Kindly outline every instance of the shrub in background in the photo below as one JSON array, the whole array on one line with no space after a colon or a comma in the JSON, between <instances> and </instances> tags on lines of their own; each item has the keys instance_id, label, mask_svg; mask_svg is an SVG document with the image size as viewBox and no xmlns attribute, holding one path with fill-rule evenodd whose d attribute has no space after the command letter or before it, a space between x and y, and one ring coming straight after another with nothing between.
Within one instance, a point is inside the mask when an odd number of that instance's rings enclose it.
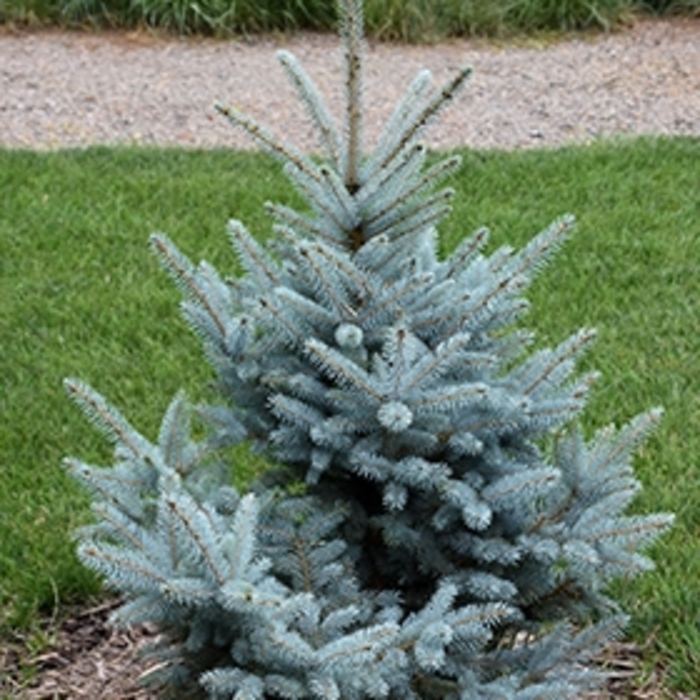
<instances>
[{"instance_id":1,"label":"shrub in background","mask_svg":"<svg viewBox=\"0 0 700 700\"><path fill-rule=\"evenodd\" d=\"M682 14L690 16L700 16L700 0L641 0L637 4L643 9L652 11L660 15L667 15Z\"/></svg>"},{"instance_id":2,"label":"shrub in background","mask_svg":"<svg viewBox=\"0 0 700 700\"><path fill-rule=\"evenodd\" d=\"M0 24L17 24L29 26L46 23L51 24L56 23L60 23L61 17L61 13L56 0L0 0Z\"/></svg>"},{"instance_id":3,"label":"shrub in background","mask_svg":"<svg viewBox=\"0 0 700 700\"><path fill-rule=\"evenodd\" d=\"M304 29L329 30L335 25L337 15L334 3L327 0L135 0L4 0L0 5L0 21L12 22L123 27L151 27L184 34L194 33L224 36L236 33L283 31ZM632 11L646 5L635 0L502 0L447 0L437 3L426 0L366 0L365 18L368 31L374 38L407 41L431 41L450 36L473 35L510 35L535 31L556 31L595 28L608 30L628 20ZM692 11L699 0L674 0L671 4L675 11ZM669 5L656 2L649 6Z\"/></svg>"},{"instance_id":4,"label":"shrub in background","mask_svg":"<svg viewBox=\"0 0 700 700\"><path fill-rule=\"evenodd\" d=\"M277 30L312 29L323 29L333 25L335 14L333 4L319 0L268 0L256 2L245 0L201 0L197 2L189 0L79 0L59 0L59 16L69 24L83 23L119 27L147 26L181 34L208 34L223 35L235 32L261 32Z\"/></svg>"},{"instance_id":5,"label":"shrub in background","mask_svg":"<svg viewBox=\"0 0 700 700\"><path fill-rule=\"evenodd\" d=\"M365 19L368 32L377 39L423 42L440 40L450 36L509 36L534 32L600 29L607 31L628 23L637 11L665 15L679 14L696 17L700 11L700 0L493 0L447 0L437 3L426 0L366 0ZM0 4L0 21L27 24L54 24L72 26L108 26L118 28L149 27L182 34L226 35L276 31L313 30L326 31L335 25L337 15L334 3L324 0L102 0L3 0Z\"/></svg>"},{"instance_id":6,"label":"shrub in background","mask_svg":"<svg viewBox=\"0 0 700 700\"><path fill-rule=\"evenodd\" d=\"M506 25L528 31L552 29L568 31L595 28L607 31L614 27L629 16L631 7L629 0L603 0L593 3L588 0L514 0L507 4L505 12Z\"/></svg>"},{"instance_id":7,"label":"shrub in background","mask_svg":"<svg viewBox=\"0 0 700 700\"><path fill-rule=\"evenodd\" d=\"M107 469L68 458L68 471L92 491L95 523L79 531L79 557L126 600L112 620L124 626L150 620L163 632L155 681L183 697L206 692L211 698L418 699L573 697L605 680L591 660L622 628L626 619L604 592L611 578L636 574L652 566L639 550L671 524L670 515L627 516L622 513L639 488L630 464L631 453L661 416L655 409L620 430L604 429L588 442L575 426L594 376L575 376L575 361L595 336L585 329L555 347L524 355L532 336L513 325L527 307L521 293L569 233L573 220L563 216L516 253L507 246L485 255L486 230L475 231L444 261L437 256L436 224L448 213L452 190L435 188L460 162L452 157L427 168L419 134L469 78L466 68L441 90L432 90L428 71L418 74L369 156L362 141L362 8L359 0L340 2L345 53L347 105L343 129L337 128L308 76L287 52L278 55L319 131L325 157L319 162L301 153L237 110L219 106L220 112L278 157L309 205L309 212L269 203L278 236L270 250L258 244L239 221L229 222L229 234L246 274L226 280L206 261L194 266L164 235L153 235L152 246L186 297L182 308L215 370L222 404L191 408L182 395L173 399L155 443L146 439L94 390L74 379L66 382L68 393L115 443L115 464ZM279 465L240 494L233 486L224 448L243 443L263 451ZM190 423L195 416L208 426L203 438L193 438Z\"/></svg>"},{"instance_id":8,"label":"shrub in background","mask_svg":"<svg viewBox=\"0 0 700 700\"><path fill-rule=\"evenodd\" d=\"M261 32L277 30L314 29L323 29L333 25L335 15L333 4L322 0L258 0L254 2L222 0L204 0L196 3L191 0L129 0L130 14L136 23L172 30L182 33L205 33L224 34L232 32Z\"/></svg>"},{"instance_id":9,"label":"shrub in background","mask_svg":"<svg viewBox=\"0 0 700 700\"><path fill-rule=\"evenodd\" d=\"M564 0L498 0L494 2L485 2L481 0L446 0L437 4L426 0L374 0L367 3L367 20L373 34L381 38L409 41L438 40L447 36L506 36L532 32L598 29L608 30L618 26L629 19L632 7L630 0Z\"/></svg>"}]
</instances>

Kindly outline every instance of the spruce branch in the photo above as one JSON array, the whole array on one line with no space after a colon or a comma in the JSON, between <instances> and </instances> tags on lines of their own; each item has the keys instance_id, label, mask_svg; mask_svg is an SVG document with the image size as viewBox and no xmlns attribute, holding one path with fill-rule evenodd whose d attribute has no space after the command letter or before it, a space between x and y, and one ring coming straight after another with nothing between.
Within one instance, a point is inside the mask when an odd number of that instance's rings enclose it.
<instances>
[{"instance_id":1,"label":"spruce branch","mask_svg":"<svg viewBox=\"0 0 700 700\"><path fill-rule=\"evenodd\" d=\"M307 431L324 420L325 416L310 405L302 401L280 394L276 394L270 398L270 405L274 414L284 422L296 426L300 427Z\"/></svg>"},{"instance_id":2,"label":"spruce branch","mask_svg":"<svg viewBox=\"0 0 700 700\"><path fill-rule=\"evenodd\" d=\"M478 290L479 294L473 296L465 296L461 298L460 310L461 312L455 322L440 335L445 337L458 332L471 332L482 324L487 326L487 320L492 320L498 313L496 306L497 301L503 296L511 295L521 290L525 286L525 282L521 277L507 276L494 279L488 287Z\"/></svg>"},{"instance_id":3,"label":"spruce branch","mask_svg":"<svg viewBox=\"0 0 700 700\"><path fill-rule=\"evenodd\" d=\"M313 272L306 261L309 256L313 256L316 266L328 271L324 274L332 274L332 278L345 298L354 298L359 305L367 298L372 296L381 282L378 277L358 266L356 258L352 258L343 250L334 245L328 245L322 240L311 240L299 235L291 228L281 227L278 232L285 245L285 253L296 261L301 268L310 268L307 272ZM309 285L318 284L312 274L308 280ZM352 315L354 311L347 306L346 311ZM304 251L304 256L300 255Z\"/></svg>"},{"instance_id":4,"label":"spruce branch","mask_svg":"<svg viewBox=\"0 0 700 700\"><path fill-rule=\"evenodd\" d=\"M279 139L253 119L233 107L215 104L215 109L231 123L243 129L276 157L284 162L292 165L298 170L313 180L320 180L320 176L316 167L310 159Z\"/></svg>"},{"instance_id":5,"label":"spruce branch","mask_svg":"<svg viewBox=\"0 0 700 700\"><path fill-rule=\"evenodd\" d=\"M337 278L338 282L347 293L356 299L358 304L362 305L376 294L381 282L377 276L358 267L355 260L348 257L343 251L324 245L320 241L311 245L311 249L319 263L330 269L334 269L338 273ZM352 310L351 315L355 315L356 311Z\"/></svg>"},{"instance_id":6,"label":"spruce branch","mask_svg":"<svg viewBox=\"0 0 700 700\"><path fill-rule=\"evenodd\" d=\"M346 157L344 179L345 186L350 195L354 195L360 188L360 166L362 155L362 116L363 48L364 42L362 5L361 0L341 0L340 5L341 16L340 33L344 46L344 56L346 68L347 111L346 118Z\"/></svg>"},{"instance_id":7,"label":"spruce branch","mask_svg":"<svg viewBox=\"0 0 700 700\"><path fill-rule=\"evenodd\" d=\"M290 581L293 590L307 594L320 595L327 584L325 580L328 567L340 567L346 575L348 566L343 560L347 546L343 540L338 538L338 529L348 518L348 508L341 504L330 504L323 507L312 499L300 497L281 502L262 518L257 529L260 539L261 552L272 561L275 574L283 580ZM336 588L336 593L341 593L336 574L329 583Z\"/></svg>"},{"instance_id":8,"label":"spruce branch","mask_svg":"<svg viewBox=\"0 0 700 700\"><path fill-rule=\"evenodd\" d=\"M358 225L358 217L357 206L354 200L348 191L347 186L340 178L334 170L328 167L320 166L319 171L329 193L335 198L334 206L331 207L332 211L341 211L343 216L344 227L351 235Z\"/></svg>"},{"instance_id":9,"label":"spruce branch","mask_svg":"<svg viewBox=\"0 0 700 700\"><path fill-rule=\"evenodd\" d=\"M420 143L410 143L385 168L378 170L367 176L362 188L358 193L359 203L364 211L368 212L382 206L387 193L401 192L406 183L412 182L419 174L425 163L427 152L425 146Z\"/></svg>"},{"instance_id":10,"label":"spruce branch","mask_svg":"<svg viewBox=\"0 0 700 700\"><path fill-rule=\"evenodd\" d=\"M199 405L193 408L200 419L212 430L212 435L204 442L210 450L214 450L232 446L243 442L248 436L247 431L240 419L240 414L236 411L225 406L207 405ZM189 467L184 470L185 475L190 472ZM190 464L195 465L194 459Z\"/></svg>"},{"instance_id":11,"label":"spruce branch","mask_svg":"<svg viewBox=\"0 0 700 700\"><path fill-rule=\"evenodd\" d=\"M390 276L387 271L387 267L396 264L393 255L397 246L391 244L388 237L384 235L381 235L362 242L360 247L355 251L353 257L355 264L365 270L380 274L386 281Z\"/></svg>"},{"instance_id":12,"label":"spruce branch","mask_svg":"<svg viewBox=\"0 0 700 700\"><path fill-rule=\"evenodd\" d=\"M584 406L585 393L582 389L577 391L572 395L567 395L550 399L541 400L529 405L526 412L528 421L527 432L531 435L540 435L552 430L567 421L580 412ZM583 383L581 387L588 388L589 383Z\"/></svg>"},{"instance_id":13,"label":"spruce branch","mask_svg":"<svg viewBox=\"0 0 700 700\"><path fill-rule=\"evenodd\" d=\"M522 392L526 396L534 398L548 391L553 387L557 387L572 371L574 367L574 360L581 355L596 338L596 331L591 329L581 329L554 350L546 350L537 354L523 367L516 371L516 376L520 381L524 381L526 385Z\"/></svg>"},{"instance_id":14,"label":"spruce branch","mask_svg":"<svg viewBox=\"0 0 700 700\"><path fill-rule=\"evenodd\" d=\"M473 234L465 239L449 257L445 265L444 279L457 278L468 266L474 258L483 248L487 242L490 234L488 228L482 227Z\"/></svg>"},{"instance_id":15,"label":"spruce branch","mask_svg":"<svg viewBox=\"0 0 700 700\"><path fill-rule=\"evenodd\" d=\"M287 287L275 288L275 294L283 305L288 309L290 314L297 314L297 320L301 327L315 329L317 335L321 329L326 330L336 326L338 315L329 310L324 306L293 290ZM341 309L347 308L343 305Z\"/></svg>"},{"instance_id":16,"label":"spruce branch","mask_svg":"<svg viewBox=\"0 0 700 700\"><path fill-rule=\"evenodd\" d=\"M424 271L424 274L429 275L431 282L430 287L425 294L417 298L410 306L410 315L415 323L421 316L432 312L445 306L447 299L453 299L456 291L455 281L450 279L440 280L440 273L433 268ZM410 260L410 268L413 274L418 274L422 267L417 257Z\"/></svg>"},{"instance_id":17,"label":"spruce branch","mask_svg":"<svg viewBox=\"0 0 700 700\"><path fill-rule=\"evenodd\" d=\"M466 383L462 386L448 387L428 390L422 392L417 399L411 402L412 407L418 411L443 411L447 412L463 407L481 403L488 399L489 389L485 383L481 382Z\"/></svg>"},{"instance_id":18,"label":"spruce branch","mask_svg":"<svg viewBox=\"0 0 700 700\"><path fill-rule=\"evenodd\" d=\"M63 384L68 395L82 410L90 422L94 425L112 442L119 447L127 449L133 458L143 460L148 457L150 450L150 444L141 434L137 432L119 412L105 401L103 397L93 390L87 384L75 379L66 379Z\"/></svg>"},{"instance_id":19,"label":"spruce branch","mask_svg":"<svg viewBox=\"0 0 700 700\"><path fill-rule=\"evenodd\" d=\"M336 234L340 233L340 229L335 228L332 232L328 231L326 226L311 217L300 214L291 208L280 204L267 202L265 206L266 211L272 215L275 219L281 223L275 229L277 233L283 236L291 232L297 234L301 233L311 238L326 240L331 243L339 243L344 242L341 236Z\"/></svg>"},{"instance_id":20,"label":"spruce branch","mask_svg":"<svg viewBox=\"0 0 700 700\"><path fill-rule=\"evenodd\" d=\"M605 518L601 516L596 524L584 529L580 526L581 536L585 541L595 543L603 541L617 547L622 547L630 549L649 544L655 540L672 525L674 518L669 514L661 514L646 516L639 516L617 517L612 523L610 515L619 513L621 508L616 506L614 509L610 508Z\"/></svg>"},{"instance_id":21,"label":"spruce branch","mask_svg":"<svg viewBox=\"0 0 700 700\"><path fill-rule=\"evenodd\" d=\"M333 238L337 238L347 246L347 235L353 232L352 222L345 210L337 206L338 200L334 193L325 186L325 179L319 171L317 181L309 177L302 171L288 163L284 169L286 175L304 197L315 213L323 222L324 228L331 228L328 234Z\"/></svg>"},{"instance_id":22,"label":"spruce branch","mask_svg":"<svg viewBox=\"0 0 700 700\"><path fill-rule=\"evenodd\" d=\"M172 609L170 605L165 603L162 595L158 592L153 592L146 594L137 594L111 613L108 622L116 627L125 627L147 623L156 624L167 621L169 617L172 618ZM147 647L143 651L147 653ZM142 680L146 673L141 676Z\"/></svg>"},{"instance_id":23,"label":"spruce branch","mask_svg":"<svg viewBox=\"0 0 700 700\"><path fill-rule=\"evenodd\" d=\"M336 667L347 664L355 665L366 660L378 660L383 652L394 641L399 627L393 621L363 629L347 635L324 646L317 654L318 665L323 671L332 673Z\"/></svg>"},{"instance_id":24,"label":"spruce branch","mask_svg":"<svg viewBox=\"0 0 700 700\"><path fill-rule=\"evenodd\" d=\"M192 499L181 492L176 495L166 497L165 504L167 511L172 514L182 532L186 535L187 540L191 543L193 551L197 553L206 564L206 570L210 573L217 585L222 586L226 580L225 569L220 559L216 545L217 535L212 531L209 519Z\"/></svg>"},{"instance_id":25,"label":"spruce branch","mask_svg":"<svg viewBox=\"0 0 700 700\"><path fill-rule=\"evenodd\" d=\"M277 55L278 59L290 78L301 98L318 131L328 159L336 171L340 170L341 164L341 141L326 106L312 81L293 55L286 51L279 51Z\"/></svg>"},{"instance_id":26,"label":"spruce branch","mask_svg":"<svg viewBox=\"0 0 700 700\"><path fill-rule=\"evenodd\" d=\"M266 289L272 286L278 286L282 283L276 265L263 248L250 234L241 222L234 220L230 220L227 227L228 233L233 244L246 271L256 279L257 283L261 289Z\"/></svg>"},{"instance_id":27,"label":"spruce branch","mask_svg":"<svg viewBox=\"0 0 700 700\"><path fill-rule=\"evenodd\" d=\"M424 108L419 115L415 116L407 127L402 133L398 141L377 165L376 169L384 169L403 149L408 144L416 137L449 102L451 102L470 76L472 71L471 67L463 67L456 76L437 92Z\"/></svg>"},{"instance_id":28,"label":"spruce branch","mask_svg":"<svg viewBox=\"0 0 700 700\"><path fill-rule=\"evenodd\" d=\"M129 551L121 547L103 543L97 544L83 543L78 548L78 556L86 565L95 571L104 575L111 584L118 588L127 590L131 593L149 593L168 585L170 572L164 572L152 564L143 553Z\"/></svg>"},{"instance_id":29,"label":"spruce branch","mask_svg":"<svg viewBox=\"0 0 700 700\"><path fill-rule=\"evenodd\" d=\"M260 296L256 298L247 300L251 313L276 336L281 338L284 343L293 347L304 345L306 338L303 330L293 323L292 319L287 318L286 311L283 307L279 305L279 300L275 294L267 296Z\"/></svg>"},{"instance_id":30,"label":"spruce branch","mask_svg":"<svg viewBox=\"0 0 700 700\"><path fill-rule=\"evenodd\" d=\"M396 308L402 305L408 306L411 299L428 290L432 277L426 273L412 277L405 278L392 285L382 285L374 296L369 298L369 302L365 309L361 310L358 316L358 321L363 327L372 328L391 323L396 315Z\"/></svg>"},{"instance_id":31,"label":"spruce branch","mask_svg":"<svg viewBox=\"0 0 700 700\"><path fill-rule=\"evenodd\" d=\"M123 470L95 467L73 458L66 458L63 463L64 467L72 477L81 482L103 502L113 504L135 520L144 517L143 505L138 497L143 493L147 493L155 489L155 480L151 474L145 474L134 468L125 473Z\"/></svg>"},{"instance_id":32,"label":"spruce branch","mask_svg":"<svg viewBox=\"0 0 700 700\"><path fill-rule=\"evenodd\" d=\"M558 251L575 225L575 218L570 215L565 215L556 220L526 245L507 268L507 273L514 278L523 278L529 280L531 275L535 274L541 270L552 256Z\"/></svg>"},{"instance_id":33,"label":"spruce branch","mask_svg":"<svg viewBox=\"0 0 700 700\"><path fill-rule=\"evenodd\" d=\"M384 127L377 144L365 170L365 177L369 179L383 170L376 165L383 161L392 150L405 132L413 122L427 100L427 96L431 83L431 74L429 70L422 70L417 73Z\"/></svg>"},{"instance_id":34,"label":"spruce branch","mask_svg":"<svg viewBox=\"0 0 700 700\"><path fill-rule=\"evenodd\" d=\"M433 186L440 180L457 170L462 161L460 157L456 156L444 160L426 171L423 175L407 188L398 190L392 198L384 202L382 207L363 220L363 225L367 230L371 230L373 224L384 217L387 217L412 199L418 200L420 195ZM429 200L423 200L425 206Z\"/></svg>"},{"instance_id":35,"label":"spruce branch","mask_svg":"<svg viewBox=\"0 0 700 700\"><path fill-rule=\"evenodd\" d=\"M410 391L421 385L432 384L439 380L447 373L458 368L463 370L466 363L473 367L472 362L483 363L487 366L494 361L488 356L470 352L472 339L471 334L456 334L449 339L439 344L433 352L427 352L413 364L404 383L404 390Z\"/></svg>"},{"instance_id":36,"label":"spruce branch","mask_svg":"<svg viewBox=\"0 0 700 700\"><path fill-rule=\"evenodd\" d=\"M243 578L247 575L257 550L256 531L259 515L259 505L256 498L253 494L247 494L241 500L237 508L231 528L231 536L226 537L224 554L228 562L228 570L227 579Z\"/></svg>"},{"instance_id":37,"label":"spruce branch","mask_svg":"<svg viewBox=\"0 0 700 700\"><path fill-rule=\"evenodd\" d=\"M150 239L152 248L156 253L165 269L171 276L176 284L195 305L203 309L215 325L220 335L224 337L226 333L226 324L219 312L215 309L207 290L202 287L197 277L195 268L185 256L163 235L155 234Z\"/></svg>"},{"instance_id":38,"label":"spruce branch","mask_svg":"<svg viewBox=\"0 0 700 700\"><path fill-rule=\"evenodd\" d=\"M382 394L373 385L371 378L366 371L359 367L353 362L321 341L312 339L305 342L305 349L311 360L320 370L324 374L348 389L356 389L358 398L365 396L373 402L381 403L383 399Z\"/></svg>"},{"instance_id":39,"label":"spruce branch","mask_svg":"<svg viewBox=\"0 0 700 700\"><path fill-rule=\"evenodd\" d=\"M431 226L449 213L450 208L444 205L454 197L454 189L444 189L402 210L392 212L366 226L366 235L372 237L384 234L392 240L408 235L425 227Z\"/></svg>"},{"instance_id":40,"label":"spruce branch","mask_svg":"<svg viewBox=\"0 0 700 700\"><path fill-rule=\"evenodd\" d=\"M616 435L610 430L600 433L594 443L593 449L589 451L588 464L588 472L592 478L601 479L608 475L611 469L619 468L620 460L625 464L631 453L647 436L652 430L656 428L663 415L663 409L658 407L636 417Z\"/></svg>"},{"instance_id":41,"label":"spruce branch","mask_svg":"<svg viewBox=\"0 0 700 700\"><path fill-rule=\"evenodd\" d=\"M396 395L404 384L403 379L410 366L414 364L421 358L427 349L423 343L402 324L386 330L381 356L376 357L376 372L382 376L392 394Z\"/></svg>"},{"instance_id":42,"label":"spruce branch","mask_svg":"<svg viewBox=\"0 0 700 700\"><path fill-rule=\"evenodd\" d=\"M191 457L187 454L190 443L189 439L191 427L190 422L190 412L185 402L184 392L180 391L170 405L161 424L158 439L158 445L161 451L163 462L171 466L181 475L188 471L187 466L191 465Z\"/></svg>"},{"instance_id":43,"label":"spruce branch","mask_svg":"<svg viewBox=\"0 0 700 700\"><path fill-rule=\"evenodd\" d=\"M213 697L220 697L224 695L239 700L264 700L267 686L265 680L256 675L237 669L230 670L216 669L203 674L201 678L201 685L209 691ZM295 696L289 695L284 697L294 698Z\"/></svg>"},{"instance_id":44,"label":"spruce branch","mask_svg":"<svg viewBox=\"0 0 700 700\"><path fill-rule=\"evenodd\" d=\"M338 271L318 254L321 249L319 244L312 244L305 241L299 241L294 249L295 257L299 262L299 266L309 284L321 299L322 303L327 304L335 313L335 318L344 319L352 315L351 307L344 292L344 288L339 279Z\"/></svg>"},{"instance_id":45,"label":"spruce branch","mask_svg":"<svg viewBox=\"0 0 700 700\"><path fill-rule=\"evenodd\" d=\"M140 536L142 532L141 528L142 524L136 519L124 513L122 509L115 507L107 501L92 506L93 515L105 522L89 527L89 534L93 537L106 535L146 555L147 551L146 546Z\"/></svg>"},{"instance_id":46,"label":"spruce branch","mask_svg":"<svg viewBox=\"0 0 700 700\"><path fill-rule=\"evenodd\" d=\"M573 666L590 660L606 645L618 638L627 621L627 617L616 615L602 621L591 627L575 633L570 625L562 624L536 645L528 661L528 668L521 684L526 687L544 681L551 674L561 673L562 667Z\"/></svg>"},{"instance_id":47,"label":"spruce branch","mask_svg":"<svg viewBox=\"0 0 700 700\"><path fill-rule=\"evenodd\" d=\"M518 474L509 474L497 479L483 489L481 495L487 502L495 507L502 508L511 505L524 497L531 501L553 488L560 477L560 473L557 469L549 467L531 468Z\"/></svg>"}]
</instances>

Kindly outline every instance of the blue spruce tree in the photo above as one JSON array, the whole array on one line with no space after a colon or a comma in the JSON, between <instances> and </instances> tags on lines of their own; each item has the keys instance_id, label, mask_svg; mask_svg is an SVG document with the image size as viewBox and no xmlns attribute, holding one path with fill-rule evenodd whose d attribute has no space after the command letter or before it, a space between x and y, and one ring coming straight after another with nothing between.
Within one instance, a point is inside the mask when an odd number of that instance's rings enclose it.
<instances>
[{"instance_id":1,"label":"blue spruce tree","mask_svg":"<svg viewBox=\"0 0 700 700\"><path fill-rule=\"evenodd\" d=\"M575 426L594 376L575 376L575 362L595 336L584 329L554 348L523 355L532 337L512 325L527 307L521 293L570 233L572 218L558 219L518 253L506 247L485 255L486 230L474 232L445 260L438 258L435 226L448 212L452 190L435 188L460 162L452 157L426 169L420 134L469 78L468 68L435 92L426 71L416 77L369 156L363 150L362 97L363 39L361 0L340 1L347 104L344 126L338 130L310 79L288 52L278 55L317 128L325 155L321 162L300 153L245 115L226 106L217 109L283 162L286 173L310 205L307 212L269 203L277 234L274 247L264 248L235 220L227 229L246 273L236 280L223 279L206 261L195 266L163 235L153 236L151 245L184 294L183 310L216 372L221 405L191 408L181 395L172 402L155 443L144 437L98 394L77 380L66 381L68 393L115 444L115 464L107 469L68 458L67 469L93 492L94 523L80 531L79 556L126 599L113 621L127 625L149 620L163 632L156 683L182 697L317 700L447 700L567 698L598 686L606 680L591 659L621 631L626 618L604 592L611 578L644 572L652 563L638 551L670 525L671 515L628 516L623 513L639 487L631 468L631 453L660 418L654 409L618 431L605 429L588 442ZM245 442L269 455L280 466L240 494L230 483L230 466L217 457L222 448ZM189 429L194 413L209 425L206 439L195 441Z\"/></svg>"}]
</instances>

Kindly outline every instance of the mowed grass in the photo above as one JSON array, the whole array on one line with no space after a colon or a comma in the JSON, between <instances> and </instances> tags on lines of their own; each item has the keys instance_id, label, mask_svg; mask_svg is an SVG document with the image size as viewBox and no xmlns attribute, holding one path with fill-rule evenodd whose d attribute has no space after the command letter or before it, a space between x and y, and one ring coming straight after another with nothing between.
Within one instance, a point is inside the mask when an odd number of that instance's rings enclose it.
<instances>
[{"instance_id":1,"label":"mowed grass","mask_svg":"<svg viewBox=\"0 0 700 700\"><path fill-rule=\"evenodd\" d=\"M206 258L226 274L239 271L224 230L227 218L240 218L256 235L269 236L271 225L261 208L265 199L300 204L275 162L257 153L95 148L86 150L46 153L0 151L0 625L31 627L41 615L99 592L99 584L75 559L69 533L88 516L88 499L61 470L61 459L68 454L107 464L111 450L62 393L63 377L78 376L102 393L150 438L175 391L183 387L194 400L213 399L207 387L212 375L197 342L178 315L179 294L148 251L147 238L152 231L164 231L194 260ZM451 183L458 191L452 216L440 226L445 251L482 224L494 231L490 248L507 243L518 247L565 211L578 216L578 231L528 292L533 307L525 323L537 331L540 344L555 344L582 326L597 327L600 339L580 366L603 374L583 419L588 432L612 422L622 424L641 411L661 404L667 411L661 427L640 451L635 464L644 489L634 506L639 512L674 511L678 524L651 550L658 569L642 577L615 585L615 593L634 619L629 633L640 642L652 641L646 662L665 667L670 686L693 693L699 684L700 650L700 174L700 140L651 138L545 151L512 153L463 151L463 167ZM241 453L237 469L244 477L260 465Z\"/></svg>"}]
</instances>

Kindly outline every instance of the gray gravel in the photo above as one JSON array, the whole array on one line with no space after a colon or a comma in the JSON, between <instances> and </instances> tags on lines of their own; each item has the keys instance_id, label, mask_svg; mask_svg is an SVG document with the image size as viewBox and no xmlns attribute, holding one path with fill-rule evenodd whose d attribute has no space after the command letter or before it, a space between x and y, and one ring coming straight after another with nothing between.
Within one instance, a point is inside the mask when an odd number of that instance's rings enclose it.
<instances>
[{"instance_id":1,"label":"gray gravel","mask_svg":"<svg viewBox=\"0 0 700 700\"><path fill-rule=\"evenodd\" d=\"M334 36L304 34L282 39L265 38L251 42L156 38L143 34L104 34L52 32L5 34L0 35L0 146L43 149L121 143L251 147L251 141L215 114L212 104L217 100L241 108L306 150L316 146L302 108L275 57L278 48L290 49L305 67L328 100L332 113L342 118L342 53ZM429 67L438 86L466 62L475 72L465 91L425 136L429 146L436 148L459 146L512 148L549 146L619 134L700 134L700 20L643 21L623 33L572 39L548 45L529 44L500 46L482 41L453 41L434 46L368 45L366 67L367 140L370 144L415 73Z\"/></svg>"}]
</instances>

